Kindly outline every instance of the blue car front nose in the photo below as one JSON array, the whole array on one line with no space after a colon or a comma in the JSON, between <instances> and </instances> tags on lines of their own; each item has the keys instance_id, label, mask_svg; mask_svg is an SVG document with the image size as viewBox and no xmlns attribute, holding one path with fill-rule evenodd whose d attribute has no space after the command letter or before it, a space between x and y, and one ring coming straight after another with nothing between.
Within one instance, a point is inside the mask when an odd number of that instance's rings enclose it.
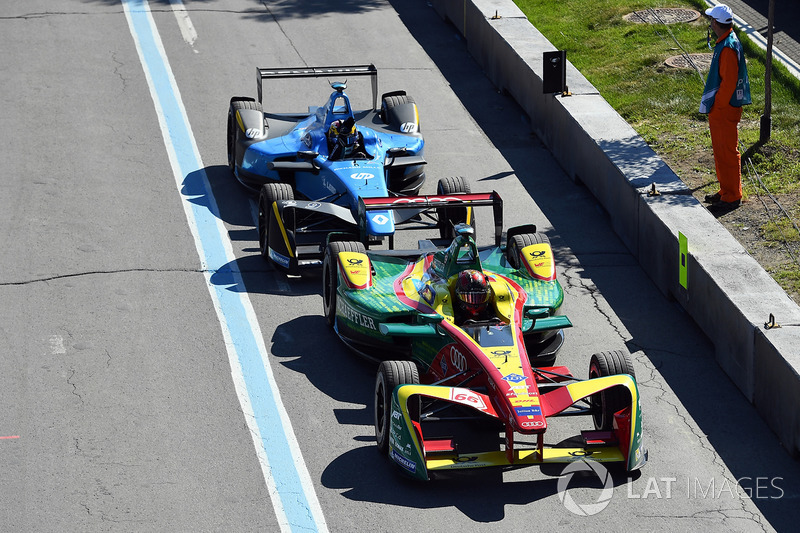
<instances>
[{"instance_id":1,"label":"blue car front nose","mask_svg":"<svg viewBox=\"0 0 800 533\"><path fill-rule=\"evenodd\" d=\"M378 211L370 211L367 215L366 219L367 231L368 235L383 236L392 235L395 230L393 214L391 211L385 210Z\"/></svg>"}]
</instances>

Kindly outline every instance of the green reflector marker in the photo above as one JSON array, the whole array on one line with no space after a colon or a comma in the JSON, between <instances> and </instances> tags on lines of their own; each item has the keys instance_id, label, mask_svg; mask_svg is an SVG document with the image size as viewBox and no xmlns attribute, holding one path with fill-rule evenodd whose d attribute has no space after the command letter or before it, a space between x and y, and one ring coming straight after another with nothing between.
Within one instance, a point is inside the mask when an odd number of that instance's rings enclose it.
<instances>
[{"instance_id":1,"label":"green reflector marker","mask_svg":"<svg viewBox=\"0 0 800 533\"><path fill-rule=\"evenodd\" d=\"M679 232L679 249L680 253L679 270L679 281L681 286L685 289L688 289L687 284L688 272L687 265L688 245L688 241L685 235Z\"/></svg>"}]
</instances>

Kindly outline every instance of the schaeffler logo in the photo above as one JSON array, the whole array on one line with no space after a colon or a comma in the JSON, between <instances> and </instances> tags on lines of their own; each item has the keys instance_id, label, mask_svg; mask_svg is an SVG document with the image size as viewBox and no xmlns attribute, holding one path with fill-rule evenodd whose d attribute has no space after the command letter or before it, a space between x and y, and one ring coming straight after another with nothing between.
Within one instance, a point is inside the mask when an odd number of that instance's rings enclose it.
<instances>
[{"instance_id":1,"label":"schaeffler logo","mask_svg":"<svg viewBox=\"0 0 800 533\"><path fill-rule=\"evenodd\" d=\"M563 471L557 485L559 499L566 509L575 514L581 516L591 516L597 514L607 507L613 495L613 481L606 468L599 463L594 461L581 460L581 461L570 463ZM575 472L593 472L600 480L603 484L603 489L595 502L581 504L577 503L569 491L568 487Z\"/></svg>"}]
</instances>

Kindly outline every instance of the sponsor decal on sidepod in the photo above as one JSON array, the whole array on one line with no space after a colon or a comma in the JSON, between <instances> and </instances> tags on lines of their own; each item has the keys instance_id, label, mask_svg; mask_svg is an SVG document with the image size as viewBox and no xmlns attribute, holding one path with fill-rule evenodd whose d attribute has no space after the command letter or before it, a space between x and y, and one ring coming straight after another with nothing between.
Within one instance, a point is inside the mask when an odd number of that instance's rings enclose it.
<instances>
[{"instance_id":1,"label":"sponsor decal on sidepod","mask_svg":"<svg viewBox=\"0 0 800 533\"><path fill-rule=\"evenodd\" d=\"M392 459L398 464L413 474L416 470L416 463L410 460L403 456L393 449L391 452Z\"/></svg>"},{"instance_id":2,"label":"sponsor decal on sidepod","mask_svg":"<svg viewBox=\"0 0 800 533\"><path fill-rule=\"evenodd\" d=\"M276 252L270 248L269 251L269 257L276 263L281 266L285 268L289 268L290 262L288 258Z\"/></svg>"},{"instance_id":3,"label":"sponsor decal on sidepod","mask_svg":"<svg viewBox=\"0 0 800 533\"><path fill-rule=\"evenodd\" d=\"M398 464L407 470L412 473L416 473L416 463L402 454L398 449L406 449L410 451L411 447L411 443L405 441L404 434L404 427L400 420L402 419L402 414L400 410L396 409L393 406L390 423L390 444L391 450L390 457Z\"/></svg>"},{"instance_id":4,"label":"sponsor decal on sidepod","mask_svg":"<svg viewBox=\"0 0 800 533\"><path fill-rule=\"evenodd\" d=\"M350 321L360 326L377 331L377 328L373 319L373 318L363 314L350 307L343 299L339 298L337 301L337 309L338 313L346 318Z\"/></svg>"}]
</instances>

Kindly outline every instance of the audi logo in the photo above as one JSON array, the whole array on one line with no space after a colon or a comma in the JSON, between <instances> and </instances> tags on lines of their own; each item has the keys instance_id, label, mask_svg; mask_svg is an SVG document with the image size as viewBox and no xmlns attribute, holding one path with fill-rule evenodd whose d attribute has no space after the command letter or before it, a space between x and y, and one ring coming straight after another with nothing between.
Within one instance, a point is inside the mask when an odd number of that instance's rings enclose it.
<instances>
[{"instance_id":1,"label":"audi logo","mask_svg":"<svg viewBox=\"0 0 800 533\"><path fill-rule=\"evenodd\" d=\"M468 366L466 358L454 345L450 350L450 361L452 365L462 372L468 369Z\"/></svg>"},{"instance_id":2,"label":"audi logo","mask_svg":"<svg viewBox=\"0 0 800 533\"><path fill-rule=\"evenodd\" d=\"M420 203L425 202L426 198L399 198L395 200L394 199L393 203ZM460 199L455 197L429 197L427 200L433 202L439 202L460 201Z\"/></svg>"}]
</instances>

